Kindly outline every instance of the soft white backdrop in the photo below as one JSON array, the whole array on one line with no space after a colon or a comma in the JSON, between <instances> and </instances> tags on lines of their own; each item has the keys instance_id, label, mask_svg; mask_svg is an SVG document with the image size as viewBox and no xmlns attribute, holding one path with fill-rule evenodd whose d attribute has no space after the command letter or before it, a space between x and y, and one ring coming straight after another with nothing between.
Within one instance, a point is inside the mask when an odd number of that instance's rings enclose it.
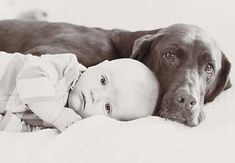
<instances>
[{"instance_id":1,"label":"soft white backdrop","mask_svg":"<svg viewBox=\"0 0 235 163\"><path fill-rule=\"evenodd\" d=\"M231 61L233 66L231 76L233 88L223 93L212 103L205 106L207 119L199 126L192 129L176 123L163 120L157 117L150 117L126 123L114 121L103 117L97 117L89 118L77 124L61 135L57 136L55 132L46 130L38 133L22 134L10 134L0 132L0 161L5 163L20 162L55 162L55 161L64 163L71 162L157 162L227 162L234 163L235 139L235 76L234 70L235 56L235 43L234 39L235 35L235 1L231 0L119 0L10 0L0 0L0 19L9 19L17 17L21 13L33 9L39 9L48 12L48 21L56 21L67 22L82 25L100 27L109 29L114 28L120 28L130 30L137 30L154 29L177 23L186 23L195 24L203 28L217 40L223 50Z\"/></svg>"}]
</instances>

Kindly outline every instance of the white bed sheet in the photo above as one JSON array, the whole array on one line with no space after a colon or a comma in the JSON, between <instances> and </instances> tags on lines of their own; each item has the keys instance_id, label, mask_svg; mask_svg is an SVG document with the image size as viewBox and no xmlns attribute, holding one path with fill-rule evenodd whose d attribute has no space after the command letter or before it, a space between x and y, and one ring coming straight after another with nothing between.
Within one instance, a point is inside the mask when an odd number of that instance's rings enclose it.
<instances>
[{"instance_id":1,"label":"white bed sheet","mask_svg":"<svg viewBox=\"0 0 235 163\"><path fill-rule=\"evenodd\" d=\"M44 163L55 162L59 163L92 162L158 162L166 162L170 161L179 162L197 162L201 161L220 162L231 162L235 161L234 155L235 139L235 102L231 101L231 94L234 94L234 87L224 93L214 102L205 106L207 119L198 127L190 128L172 121L165 120L158 117L148 117L128 122L121 122L102 116L95 116L78 122L63 133L58 135L57 131L48 129L33 133L10 133L0 132L1 162L7 163L20 162L37 162Z\"/></svg>"}]
</instances>

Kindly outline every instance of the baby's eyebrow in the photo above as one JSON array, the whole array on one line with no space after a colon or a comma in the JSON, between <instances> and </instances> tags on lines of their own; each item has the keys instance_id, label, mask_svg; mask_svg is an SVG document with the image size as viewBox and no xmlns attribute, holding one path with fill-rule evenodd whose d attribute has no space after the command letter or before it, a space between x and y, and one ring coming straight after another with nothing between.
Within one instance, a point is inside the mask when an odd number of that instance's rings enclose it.
<instances>
[{"instance_id":1,"label":"baby's eyebrow","mask_svg":"<svg viewBox=\"0 0 235 163\"><path fill-rule=\"evenodd\" d=\"M107 78L111 79L109 78L112 78L112 74L109 72L105 72L104 74Z\"/></svg>"}]
</instances>

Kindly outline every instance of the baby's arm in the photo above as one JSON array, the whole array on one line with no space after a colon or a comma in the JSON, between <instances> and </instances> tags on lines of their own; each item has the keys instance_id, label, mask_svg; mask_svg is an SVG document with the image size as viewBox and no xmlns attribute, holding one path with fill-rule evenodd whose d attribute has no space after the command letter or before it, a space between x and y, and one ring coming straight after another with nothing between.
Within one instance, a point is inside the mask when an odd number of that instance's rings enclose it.
<instances>
[{"instance_id":1,"label":"baby's arm","mask_svg":"<svg viewBox=\"0 0 235 163\"><path fill-rule=\"evenodd\" d=\"M59 60L64 62L66 66L65 70L63 75L65 79L65 85L67 88L68 89L73 88L73 87L75 83L74 81L77 81L80 76L86 69L86 67L77 61L77 59L75 55L70 53L64 53L66 54L52 55L44 55L41 57L54 61L54 63L57 59L57 61ZM72 82L72 86L71 84Z\"/></svg>"},{"instance_id":2,"label":"baby's arm","mask_svg":"<svg viewBox=\"0 0 235 163\"><path fill-rule=\"evenodd\" d=\"M44 121L53 125L60 130L64 130L68 126L80 119L80 116L75 113L72 109L65 108L63 103L59 101L54 87L57 79L56 73L52 73L56 70L51 63L49 59L43 58L45 59L38 58L33 59L27 62L22 70L18 75L16 84L20 99L25 104L40 118ZM65 87L70 84L65 81ZM67 68L68 67L72 64L68 64ZM70 72L66 74L71 74Z\"/></svg>"},{"instance_id":3,"label":"baby's arm","mask_svg":"<svg viewBox=\"0 0 235 163\"><path fill-rule=\"evenodd\" d=\"M54 101L55 102L49 101L50 102L45 101L43 102L36 102L28 104L28 107L39 117L46 122L51 124L61 131L63 131L71 125L79 120L83 119L82 118L70 108L66 108L58 102Z\"/></svg>"}]
</instances>

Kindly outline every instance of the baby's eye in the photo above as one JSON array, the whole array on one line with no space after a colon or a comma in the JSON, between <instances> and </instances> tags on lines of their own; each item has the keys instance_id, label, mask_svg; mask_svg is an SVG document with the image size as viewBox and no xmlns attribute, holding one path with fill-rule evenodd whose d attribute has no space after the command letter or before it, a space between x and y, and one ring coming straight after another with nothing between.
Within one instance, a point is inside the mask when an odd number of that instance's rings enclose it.
<instances>
[{"instance_id":1,"label":"baby's eye","mask_svg":"<svg viewBox=\"0 0 235 163\"><path fill-rule=\"evenodd\" d=\"M100 81L101 85L105 86L107 84L107 80L105 76L103 75L102 74Z\"/></svg>"},{"instance_id":2,"label":"baby's eye","mask_svg":"<svg viewBox=\"0 0 235 163\"><path fill-rule=\"evenodd\" d=\"M105 106L105 110L107 113L108 114L112 113L111 112L111 105L110 104L106 102L104 108Z\"/></svg>"}]
</instances>

